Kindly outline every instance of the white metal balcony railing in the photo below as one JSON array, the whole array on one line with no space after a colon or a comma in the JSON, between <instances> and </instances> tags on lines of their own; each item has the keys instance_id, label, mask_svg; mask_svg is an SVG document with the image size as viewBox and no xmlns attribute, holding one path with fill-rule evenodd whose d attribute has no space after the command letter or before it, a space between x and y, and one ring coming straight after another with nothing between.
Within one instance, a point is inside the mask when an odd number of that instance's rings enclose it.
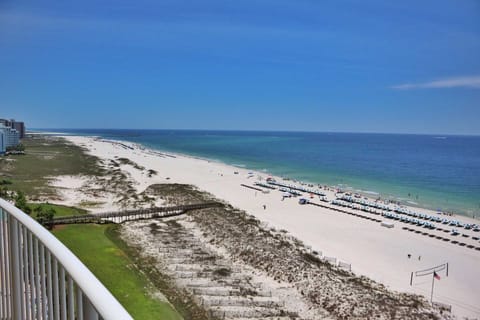
<instances>
[{"instance_id":1,"label":"white metal balcony railing","mask_svg":"<svg viewBox=\"0 0 480 320\"><path fill-rule=\"evenodd\" d=\"M4 320L31 319L79 319L103 319L108 320L133 319L111 294L75 255L47 230L33 219L11 204L0 198L0 319Z\"/></svg>"}]
</instances>

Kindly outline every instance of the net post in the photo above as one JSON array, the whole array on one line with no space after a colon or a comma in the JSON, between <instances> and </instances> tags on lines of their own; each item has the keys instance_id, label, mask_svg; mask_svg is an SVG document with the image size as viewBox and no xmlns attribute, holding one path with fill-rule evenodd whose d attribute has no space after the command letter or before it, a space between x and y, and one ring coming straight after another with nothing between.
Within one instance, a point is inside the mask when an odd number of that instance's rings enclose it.
<instances>
[{"instance_id":1,"label":"net post","mask_svg":"<svg viewBox=\"0 0 480 320\"><path fill-rule=\"evenodd\" d=\"M431 302L433 306L433 295L434 285L435 277L435 273L432 273L432 281L431 296Z\"/></svg>"}]
</instances>

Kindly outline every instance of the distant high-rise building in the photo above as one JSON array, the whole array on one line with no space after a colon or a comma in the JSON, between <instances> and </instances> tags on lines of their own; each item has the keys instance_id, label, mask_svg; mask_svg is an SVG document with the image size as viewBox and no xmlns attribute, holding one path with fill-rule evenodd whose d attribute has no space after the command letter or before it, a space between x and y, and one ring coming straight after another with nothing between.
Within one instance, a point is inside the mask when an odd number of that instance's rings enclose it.
<instances>
[{"instance_id":1,"label":"distant high-rise building","mask_svg":"<svg viewBox=\"0 0 480 320\"><path fill-rule=\"evenodd\" d=\"M19 132L19 138L22 139L25 137L25 127L24 122L18 122L12 119L11 122L11 127L15 129Z\"/></svg>"},{"instance_id":2,"label":"distant high-rise building","mask_svg":"<svg viewBox=\"0 0 480 320\"><path fill-rule=\"evenodd\" d=\"M16 146L19 144L20 137L20 133L16 129L9 127L5 126L2 124L0 124L0 131L2 134L2 146L4 146L4 148Z\"/></svg>"}]
</instances>

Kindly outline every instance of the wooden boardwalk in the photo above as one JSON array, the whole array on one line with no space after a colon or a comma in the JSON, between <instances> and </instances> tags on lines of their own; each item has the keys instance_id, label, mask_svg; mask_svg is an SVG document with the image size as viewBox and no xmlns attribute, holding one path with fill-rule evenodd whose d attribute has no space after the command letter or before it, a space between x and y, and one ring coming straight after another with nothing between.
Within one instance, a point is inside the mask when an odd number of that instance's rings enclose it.
<instances>
[{"instance_id":1,"label":"wooden boardwalk","mask_svg":"<svg viewBox=\"0 0 480 320\"><path fill-rule=\"evenodd\" d=\"M70 224L95 223L121 223L127 221L169 217L179 215L191 210L196 210L223 206L223 204L218 202L209 202L205 203L174 206L158 207L134 210L128 210L117 212L110 212L95 214L90 214L74 216L53 218L51 224L55 225Z\"/></svg>"}]
</instances>

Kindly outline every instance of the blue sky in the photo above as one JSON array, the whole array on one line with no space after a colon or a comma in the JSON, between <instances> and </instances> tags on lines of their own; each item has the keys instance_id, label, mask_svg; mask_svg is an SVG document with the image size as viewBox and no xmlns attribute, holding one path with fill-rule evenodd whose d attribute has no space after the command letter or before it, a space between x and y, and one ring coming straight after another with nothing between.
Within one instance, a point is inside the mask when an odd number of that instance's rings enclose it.
<instances>
[{"instance_id":1,"label":"blue sky","mask_svg":"<svg viewBox=\"0 0 480 320\"><path fill-rule=\"evenodd\" d=\"M370 1L244 0L164 1L160 0L44 1L0 0L0 116L26 120L29 127L46 128L155 128L277 130L480 134L480 2L476 0Z\"/></svg>"}]
</instances>

